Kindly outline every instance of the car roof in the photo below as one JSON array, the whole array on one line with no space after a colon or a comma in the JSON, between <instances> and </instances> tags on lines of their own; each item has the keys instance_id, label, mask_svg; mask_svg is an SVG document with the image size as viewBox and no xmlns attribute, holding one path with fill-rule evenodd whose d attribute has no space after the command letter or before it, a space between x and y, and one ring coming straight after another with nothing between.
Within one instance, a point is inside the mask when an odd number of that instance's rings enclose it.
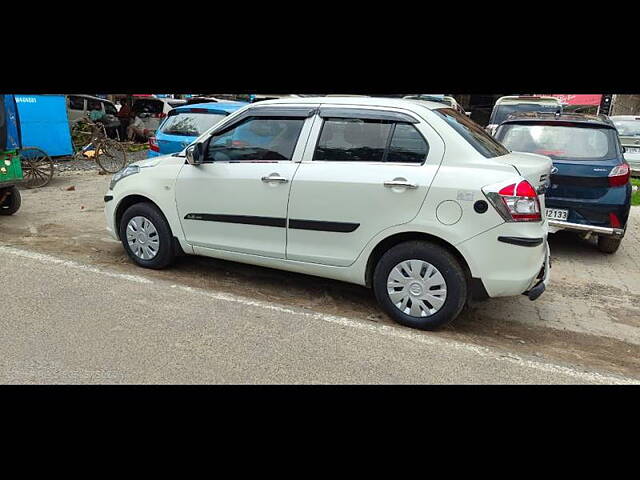
<instances>
[{"instance_id":1,"label":"car roof","mask_svg":"<svg viewBox=\"0 0 640 480\"><path fill-rule=\"evenodd\" d=\"M70 96L83 97L83 98L95 100L105 102L112 104L114 104L112 101L105 98L98 97L86 94L68 94L65 96Z\"/></svg>"},{"instance_id":2,"label":"car roof","mask_svg":"<svg viewBox=\"0 0 640 480\"><path fill-rule=\"evenodd\" d=\"M507 104L526 104L545 103L549 104L556 103L560 106L561 102L557 97L545 96L503 96L496 101L496 105Z\"/></svg>"},{"instance_id":3,"label":"car roof","mask_svg":"<svg viewBox=\"0 0 640 480\"><path fill-rule=\"evenodd\" d=\"M614 116L610 116L609 118L614 121L617 120L640 120L640 116L636 115L618 115Z\"/></svg>"},{"instance_id":4,"label":"car roof","mask_svg":"<svg viewBox=\"0 0 640 480\"><path fill-rule=\"evenodd\" d=\"M524 113L512 114L501 124L511 123L534 122L540 121L549 122L561 122L578 123L603 126L615 128L613 123L610 118L604 115L595 115L574 113L558 114L550 112L522 112Z\"/></svg>"},{"instance_id":5,"label":"car roof","mask_svg":"<svg viewBox=\"0 0 640 480\"><path fill-rule=\"evenodd\" d=\"M307 104L338 105L368 106L402 108L413 110L418 106L432 110L447 108L451 106L438 102L434 102L419 100L402 99L381 97L355 97L351 96L337 97L324 97L311 97L285 98L261 101L252 105L257 108L264 105Z\"/></svg>"},{"instance_id":6,"label":"car roof","mask_svg":"<svg viewBox=\"0 0 640 480\"><path fill-rule=\"evenodd\" d=\"M233 112L241 108L246 105L250 103L242 102L226 101L228 102L214 102L198 103L178 106L173 109L179 111L189 110L194 108L203 109L214 111L223 111L229 113Z\"/></svg>"}]
</instances>

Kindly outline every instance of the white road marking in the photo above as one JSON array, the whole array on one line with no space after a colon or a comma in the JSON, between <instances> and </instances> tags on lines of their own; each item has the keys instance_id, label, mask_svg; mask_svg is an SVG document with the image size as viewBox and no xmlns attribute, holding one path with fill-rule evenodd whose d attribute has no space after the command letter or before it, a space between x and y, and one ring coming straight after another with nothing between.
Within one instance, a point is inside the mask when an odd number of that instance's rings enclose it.
<instances>
[{"instance_id":1,"label":"white road marking","mask_svg":"<svg viewBox=\"0 0 640 480\"><path fill-rule=\"evenodd\" d=\"M400 338L428 345L450 348L497 361L505 362L545 372L565 375L585 381L612 384L640 384L640 380L629 377L615 376L555 364L529 360L514 354L507 355L489 348L453 340L439 338L429 334L412 331L403 327L399 327L369 323L365 321L288 307L223 292L214 292L193 287L171 284L170 287L194 294L203 295L216 300L236 303L304 317L391 337ZM53 264L139 283L152 284L157 283L145 277L137 275L123 274L79 263L58 258L53 256L6 246L0 246L0 252L16 256Z\"/></svg>"},{"instance_id":2,"label":"white road marking","mask_svg":"<svg viewBox=\"0 0 640 480\"><path fill-rule=\"evenodd\" d=\"M57 264L61 266L104 275L140 283L149 284L155 283L153 281L142 276L117 273L68 260L61 259L50 255L34 252L6 246L0 246L0 252L47 263Z\"/></svg>"}]
</instances>

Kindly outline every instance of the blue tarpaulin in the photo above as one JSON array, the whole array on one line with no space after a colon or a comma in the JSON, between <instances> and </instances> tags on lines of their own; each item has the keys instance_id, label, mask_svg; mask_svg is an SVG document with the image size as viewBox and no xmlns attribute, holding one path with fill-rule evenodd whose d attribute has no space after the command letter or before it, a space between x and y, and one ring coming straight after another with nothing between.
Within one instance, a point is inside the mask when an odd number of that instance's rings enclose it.
<instances>
[{"instance_id":1,"label":"blue tarpaulin","mask_svg":"<svg viewBox=\"0 0 640 480\"><path fill-rule=\"evenodd\" d=\"M22 137L22 146L27 147L37 147L42 149L50 156L72 155L73 149L66 107L66 97L62 95L15 95L20 121Z\"/></svg>"},{"instance_id":2,"label":"blue tarpaulin","mask_svg":"<svg viewBox=\"0 0 640 480\"><path fill-rule=\"evenodd\" d=\"M16 103L13 95L10 94L0 95L0 152L21 149L20 124Z\"/></svg>"}]
</instances>

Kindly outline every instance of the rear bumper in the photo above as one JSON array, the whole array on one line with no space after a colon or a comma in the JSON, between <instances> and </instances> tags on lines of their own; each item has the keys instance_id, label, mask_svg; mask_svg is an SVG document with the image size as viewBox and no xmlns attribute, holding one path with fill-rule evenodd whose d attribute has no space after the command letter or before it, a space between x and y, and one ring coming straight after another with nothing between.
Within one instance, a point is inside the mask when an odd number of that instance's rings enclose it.
<instances>
[{"instance_id":1,"label":"rear bumper","mask_svg":"<svg viewBox=\"0 0 640 480\"><path fill-rule=\"evenodd\" d=\"M547 235L546 224L505 223L495 228L478 235L456 246L468 263L473 278L481 281L486 293L490 297L516 296L531 291L541 280L546 287L549 277L549 250L546 239Z\"/></svg>"},{"instance_id":2,"label":"rear bumper","mask_svg":"<svg viewBox=\"0 0 640 480\"><path fill-rule=\"evenodd\" d=\"M554 233L559 230L566 230L586 232L590 232L605 235L616 236L620 237L624 236L624 229L615 228L590 225L567 222L555 220L548 220L549 228L549 232Z\"/></svg>"}]
</instances>

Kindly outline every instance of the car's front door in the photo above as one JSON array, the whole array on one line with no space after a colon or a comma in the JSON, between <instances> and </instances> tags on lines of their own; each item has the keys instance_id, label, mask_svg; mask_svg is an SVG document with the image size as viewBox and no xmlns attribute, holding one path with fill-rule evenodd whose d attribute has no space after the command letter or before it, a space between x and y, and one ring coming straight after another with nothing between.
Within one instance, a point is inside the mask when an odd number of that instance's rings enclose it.
<instances>
[{"instance_id":1,"label":"car's front door","mask_svg":"<svg viewBox=\"0 0 640 480\"><path fill-rule=\"evenodd\" d=\"M351 265L370 240L387 228L409 222L417 215L444 154L444 143L432 128L411 115L390 111L323 107L313 127L302 162L295 175L289 201L289 224L287 242L287 259L338 266Z\"/></svg>"},{"instance_id":2,"label":"car's front door","mask_svg":"<svg viewBox=\"0 0 640 480\"><path fill-rule=\"evenodd\" d=\"M193 245L195 252L206 255L212 253L210 249L230 251L279 258L284 258L286 243L286 220L287 204L292 180L310 130L311 119L296 112L285 115L273 114L265 117L263 110L261 116L247 116L240 120L222 127L211 138L205 153L205 163L198 165L185 164L178 177L176 188L176 200L186 240Z\"/></svg>"}]
</instances>

